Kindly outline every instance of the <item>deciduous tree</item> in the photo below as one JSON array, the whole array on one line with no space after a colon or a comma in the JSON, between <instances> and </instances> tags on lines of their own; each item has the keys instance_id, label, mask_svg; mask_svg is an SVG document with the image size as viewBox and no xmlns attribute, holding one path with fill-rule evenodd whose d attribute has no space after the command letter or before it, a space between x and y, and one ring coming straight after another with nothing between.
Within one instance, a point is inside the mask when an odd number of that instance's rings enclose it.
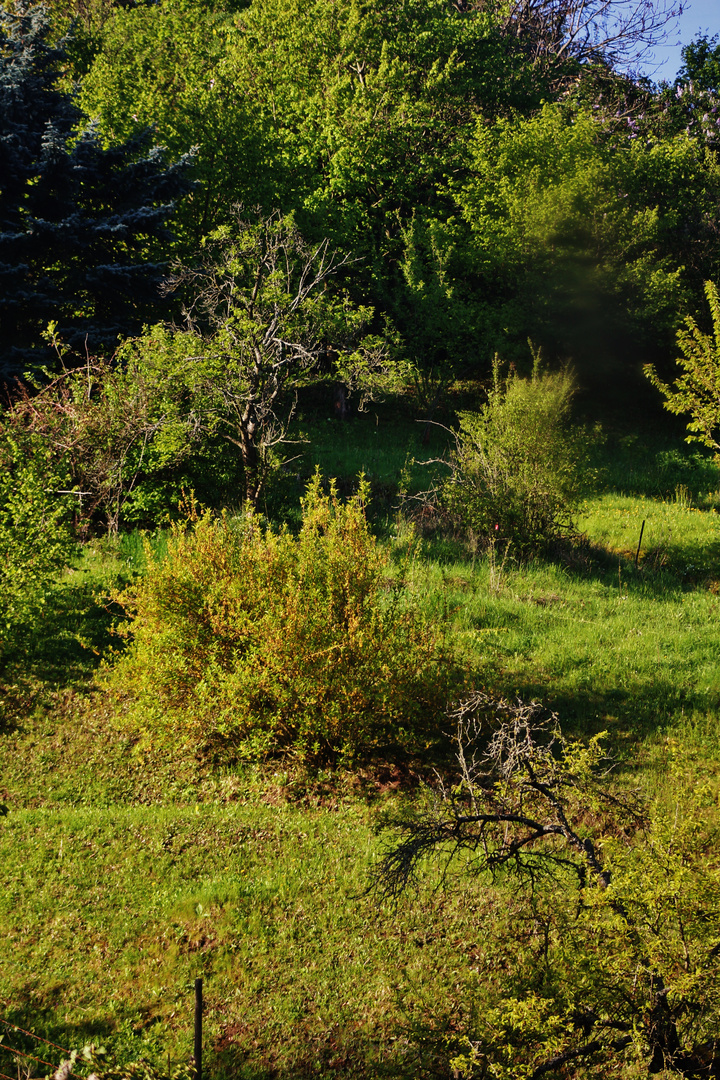
<instances>
[{"instance_id":1,"label":"deciduous tree","mask_svg":"<svg viewBox=\"0 0 720 1080\"><path fill-rule=\"evenodd\" d=\"M665 408L677 415L690 414L687 441L696 441L717 452L720 461L720 297L717 286L712 281L706 281L705 290L712 321L712 334L703 333L693 317L686 318L684 327L678 331L677 342L682 354L678 360L682 373L671 386L662 381L653 365L646 365L644 369L646 375L665 398Z\"/></svg>"},{"instance_id":2,"label":"deciduous tree","mask_svg":"<svg viewBox=\"0 0 720 1080\"><path fill-rule=\"evenodd\" d=\"M67 468L43 441L31 433L16 431L0 414L0 656L15 638L24 631L44 604L54 581L69 559L72 548L68 501L62 494L67 478Z\"/></svg>"},{"instance_id":3,"label":"deciduous tree","mask_svg":"<svg viewBox=\"0 0 720 1080\"><path fill-rule=\"evenodd\" d=\"M289 428L294 412L295 392L300 383L319 373L322 363L337 363L349 381L361 382L369 393L388 371L386 350L378 338L367 336L358 344L358 337L372 317L371 309L354 305L344 292L329 288L350 261L331 249L327 239L313 246L304 241L293 219L277 212L266 218L259 210L248 220L239 210L234 223L217 231L206 245L196 265L179 269L167 288L181 290L186 298L186 328L172 338L184 343L187 358L184 380L205 430L214 431L240 449L245 475L245 499L255 507L270 469L280 461L281 447L289 441ZM138 349L153 347L149 337L134 343Z\"/></svg>"}]
</instances>

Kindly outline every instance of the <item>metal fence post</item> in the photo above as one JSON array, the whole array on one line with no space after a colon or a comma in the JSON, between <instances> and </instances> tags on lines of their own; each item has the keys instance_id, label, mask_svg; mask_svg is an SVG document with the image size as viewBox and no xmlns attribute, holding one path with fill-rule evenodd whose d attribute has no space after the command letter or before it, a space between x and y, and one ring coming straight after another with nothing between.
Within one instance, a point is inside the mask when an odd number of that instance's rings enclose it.
<instances>
[{"instance_id":1,"label":"metal fence post","mask_svg":"<svg viewBox=\"0 0 720 1080\"><path fill-rule=\"evenodd\" d=\"M195 1080L202 1080L202 1022L203 1000L203 978L196 978L195 983L195 1005L194 1028L194 1052Z\"/></svg>"}]
</instances>

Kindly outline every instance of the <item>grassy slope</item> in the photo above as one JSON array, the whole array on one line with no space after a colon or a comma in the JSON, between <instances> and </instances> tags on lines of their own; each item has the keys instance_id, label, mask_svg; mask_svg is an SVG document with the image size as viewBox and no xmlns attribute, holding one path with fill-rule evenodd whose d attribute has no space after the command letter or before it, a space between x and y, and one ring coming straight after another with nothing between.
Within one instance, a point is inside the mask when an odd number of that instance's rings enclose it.
<instances>
[{"instance_id":1,"label":"grassy slope","mask_svg":"<svg viewBox=\"0 0 720 1080\"><path fill-rule=\"evenodd\" d=\"M720 700L720 661L717 626L717 574L720 567L720 517L714 512L703 513L635 498L605 497L587 504L581 523L593 541L616 553L591 571L548 563L523 568L482 562L475 571L465 563L434 564L424 576L428 605L450 607L454 629L468 653L475 656L488 682L508 694L539 697L558 711L566 724L587 731L610 726L630 742L677 724L689 714L714 714ZM636 569L626 539L636 545L643 518L647 543L668 524L686 539L673 550L651 547ZM673 560L676 568L656 566Z\"/></svg>"},{"instance_id":2,"label":"grassy slope","mask_svg":"<svg viewBox=\"0 0 720 1080\"><path fill-rule=\"evenodd\" d=\"M363 893L377 848L372 826L378 808L408 796L396 791L398 774L304 782L291 772L220 773L198 763L137 756L128 734L117 728L100 697L86 693L97 657L111 641L112 610L92 596L138 563L138 550L126 546L113 561L96 552L68 581L37 632L6 663L0 799L9 812L0 822L0 1014L67 1047L93 1037L108 1041L124 1056L187 1057L191 1041L191 982L198 973L207 977L206 1042L211 1073L246 1077L434 1075L433 1053L423 1050L423 1030L456 1026L468 1005L474 957L493 946L483 938L482 909L493 897L476 882L451 893L429 891L399 911L386 910ZM412 586L428 613L448 621L454 640L490 685L503 692L541 697L559 711L566 726L584 733L606 728L628 767L655 791L668 785L668 755L683 768L717 773L720 666L717 626L720 518L707 500L700 511L687 505L693 468L675 462L673 498L607 494L587 502L580 522L601 554L566 565L545 563L523 568L472 558L451 545L428 545L414 568ZM646 521L639 569L633 566L641 520ZM0 1072L14 1074L13 1058L0 1049ZM36 1054L32 1041L14 1033L11 1044ZM359 445L374 446L373 417ZM404 458L407 448L394 439L394 456Z\"/></svg>"}]
</instances>

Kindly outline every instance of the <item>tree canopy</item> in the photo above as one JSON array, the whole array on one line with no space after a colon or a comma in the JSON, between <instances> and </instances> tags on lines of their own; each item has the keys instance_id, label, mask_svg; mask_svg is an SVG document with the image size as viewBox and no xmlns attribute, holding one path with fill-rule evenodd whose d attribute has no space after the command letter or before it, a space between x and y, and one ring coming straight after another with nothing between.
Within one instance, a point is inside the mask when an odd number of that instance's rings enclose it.
<instances>
[{"instance_id":1,"label":"tree canopy","mask_svg":"<svg viewBox=\"0 0 720 1080\"><path fill-rule=\"evenodd\" d=\"M511 4L430 2L270 0L129 4L98 0L77 6L71 28L66 5L53 4L51 29L42 7L25 1L4 19L2 146L11 157L0 197L5 340L18 358L38 349L40 334L51 318L75 349L102 347L166 315L155 287L175 255L188 267L203 263L203 238L233 222L235 205L258 206L265 217L292 215L304 243L327 245L349 259L342 283L356 306L372 309L372 332L389 335L395 355L414 364L419 396L430 417L451 379L463 371L487 377L496 350L523 365L528 336L552 359L575 364L582 388L625 394L648 360L667 374L676 330L685 316L702 311L703 282L717 278L720 191L716 39L702 37L684 49L684 65L673 87L630 74L645 51L674 26L670 0L520 0ZM192 151L192 189L185 156Z\"/></svg>"}]
</instances>

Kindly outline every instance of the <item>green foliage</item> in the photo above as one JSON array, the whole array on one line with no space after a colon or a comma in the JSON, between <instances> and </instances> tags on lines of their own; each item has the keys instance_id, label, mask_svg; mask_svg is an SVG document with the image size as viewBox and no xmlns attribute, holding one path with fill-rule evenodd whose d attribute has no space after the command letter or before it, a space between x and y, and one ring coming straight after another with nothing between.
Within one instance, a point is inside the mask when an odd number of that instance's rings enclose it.
<instances>
[{"instance_id":1,"label":"green foliage","mask_svg":"<svg viewBox=\"0 0 720 1080\"><path fill-rule=\"evenodd\" d=\"M477 360L479 337L476 324L477 306L471 292L460 284L470 261L465 231L461 223L414 217L402 234L404 248L401 264L404 287L400 292L394 310L395 319L401 328L409 352L415 363L414 381L419 402L430 419L462 366Z\"/></svg>"},{"instance_id":2,"label":"green foliage","mask_svg":"<svg viewBox=\"0 0 720 1080\"><path fill-rule=\"evenodd\" d=\"M720 46L717 35L710 37L701 34L689 44L683 47L682 54L683 64L679 73L676 83L681 85L691 83L698 89L713 92L717 95L720 91Z\"/></svg>"},{"instance_id":3,"label":"green foliage","mask_svg":"<svg viewBox=\"0 0 720 1080\"><path fill-rule=\"evenodd\" d=\"M495 701L480 693L456 709L459 777L435 807L399 819L400 839L386 852L378 879L388 892L397 896L429 853L444 859L467 851L470 871L514 894L511 914L489 915L496 952L479 967L475 1013L454 1066L462 1077L537 1078L563 1065L567 1075L584 1075L587 1064L633 1067L645 1061L647 1072L690 1076L713 1073L719 1059L715 1037L719 1018L720 868L717 857L718 823L713 791L703 782L690 786L681 805L650 808L637 792L610 782L599 735L584 743L564 737L554 719L541 719L539 706Z\"/></svg>"},{"instance_id":4,"label":"green foliage","mask_svg":"<svg viewBox=\"0 0 720 1080\"><path fill-rule=\"evenodd\" d=\"M234 202L295 213L306 237L329 242L358 258L351 271L353 294L390 319L419 370L422 403L430 412L459 362L484 365L508 332L516 349L530 336L580 365L581 355L622 368L635 362L634 330L642 342L669 344L680 309L700 280L714 273L714 229L719 183L716 157L684 130L695 121L669 122L672 103L588 63L584 75L544 49L565 48L555 36L563 24L515 7L507 17L499 4L453 6L444 0L323 4L317 0L259 0L251 4L189 1L113 6L94 0L104 13L94 21L92 57L77 61L82 106L111 142L128 138L149 123L175 158L197 145L193 168L197 186L182 205L182 251L187 259L205 234L231 219ZM583 89L553 105L572 68Z\"/></svg>"},{"instance_id":5,"label":"green foliage","mask_svg":"<svg viewBox=\"0 0 720 1080\"><path fill-rule=\"evenodd\" d=\"M692 252L706 249L699 243L699 215L713 215L720 179L716 160L684 133L664 138L639 138L630 122L608 122L590 107L549 104L534 116L498 120L494 125L480 124L467 148L473 165L469 175L454 184L457 202L473 231L477 271L486 285L496 332L507 327L516 343L529 334L572 358L591 355L603 346L606 355L621 346L629 325L646 339L663 342L675 329L678 311L688 300L689 275L700 271L687 247L688 234L698 238ZM488 344L498 347L497 337Z\"/></svg>"},{"instance_id":6,"label":"green foliage","mask_svg":"<svg viewBox=\"0 0 720 1080\"><path fill-rule=\"evenodd\" d=\"M523 379L514 370L503 380L499 358L494 360L494 382L486 404L476 413L460 413L460 429L451 463L452 474L442 487L442 500L455 519L482 541L511 545L521 555L540 550L573 528L570 514L577 501L583 479L583 438L570 428L569 417L574 388L573 378L568 372L542 373L537 353L531 378Z\"/></svg>"},{"instance_id":7,"label":"green foliage","mask_svg":"<svg viewBox=\"0 0 720 1080\"><path fill-rule=\"evenodd\" d=\"M188 417L183 396L183 384L176 374L185 357L169 347L161 365L153 350L139 351L130 341L112 359L94 358L80 368L63 368L62 373L33 388L20 385L5 421L11 431L30 434L56 468L63 464L78 495L78 524L86 529L96 511L103 514L108 531L116 533L122 521L160 518L169 511L167 493L158 490L158 481L187 460L200 442L196 428ZM54 324L49 333L53 340Z\"/></svg>"},{"instance_id":8,"label":"green foliage","mask_svg":"<svg viewBox=\"0 0 720 1080\"><path fill-rule=\"evenodd\" d=\"M479 114L534 108L541 96L537 72L501 30L496 14L473 6L461 11L441 0L414 1L398 6L385 0L361 4L347 0L329 6L317 0L259 0L237 14L193 0L170 1L112 13L99 36L97 52L82 84L82 106L114 139L125 138L141 124L157 123L159 135L175 155L198 145L195 174L200 186L185 203L186 240L195 240L229 218L233 202L297 211L304 230L360 257L353 273L367 301L388 311L403 292L394 263L402 254L402 230L416 211L430 207L439 220L446 217L445 177L464 166L464 144Z\"/></svg>"},{"instance_id":9,"label":"green foliage","mask_svg":"<svg viewBox=\"0 0 720 1080\"><path fill-rule=\"evenodd\" d=\"M258 208L246 218L237 206L233 223L217 230L209 237L196 264L179 270L170 285L185 292L188 329L169 335L157 327L132 347L142 352L160 342L158 358L167 351L187 357L181 378L188 392L190 414L202 429L230 442L240 452L245 476L245 500L255 508L271 471L283 462L283 445L293 441L287 432L295 410L297 388L311 377L334 372L370 397L388 378L387 349L382 339L373 334L357 340L373 316L372 309L354 304L346 292L330 286L349 259L331 250L327 240L312 246L301 235L293 216L275 212L266 217Z\"/></svg>"},{"instance_id":10,"label":"green foliage","mask_svg":"<svg viewBox=\"0 0 720 1080\"><path fill-rule=\"evenodd\" d=\"M331 484L330 495L323 495L317 473L303 503L303 524L298 537L262 529L254 515L214 520L208 515L193 518L189 531L176 527L163 561L148 554L148 570L142 581L117 597L133 620L125 632L133 641L128 653L106 676L116 693L130 694L132 720L150 740L195 750L214 748L252 758L285 749L311 760L346 758L387 743L414 746L440 715L451 679L439 636L403 601L401 580L385 594L387 559L370 533L363 513L369 487L362 481L357 495L343 505Z\"/></svg>"},{"instance_id":11,"label":"green foliage","mask_svg":"<svg viewBox=\"0 0 720 1080\"><path fill-rule=\"evenodd\" d=\"M193 1065L179 1065L172 1069L156 1065L149 1061L144 1060L129 1062L125 1064L107 1064L101 1060L96 1063L96 1068L93 1074L99 1080L193 1080L196 1074Z\"/></svg>"},{"instance_id":12,"label":"green foliage","mask_svg":"<svg viewBox=\"0 0 720 1080\"><path fill-rule=\"evenodd\" d=\"M709 280L705 284L705 293L710 309L713 329L712 336L703 332L692 317L686 318L684 327L677 332L677 343L683 355L677 361L684 373L670 387L659 378L653 365L645 365L644 372L665 398L665 408L677 415L690 414L687 442L696 441L720 453L720 298L717 287Z\"/></svg>"},{"instance_id":13,"label":"green foliage","mask_svg":"<svg viewBox=\"0 0 720 1080\"><path fill-rule=\"evenodd\" d=\"M550 888L539 886L533 896L515 897L507 917L492 917L487 931L496 941L497 951L478 966L475 994L466 1036L447 1040L458 1076L510 1080L542 1075L542 1065L563 1066L564 1076L608 1075L641 1076L667 1070L663 1075L696 1076L717 1066L716 1036L719 1014L718 918L720 914L720 872L715 855L718 827L698 786L670 814L657 807L644 835L606 835L600 848L610 885L577 890L571 879L559 874Z\"/></svg>"},{"instance_id":14,"label":"green foliage","mask_svg":"<svg viewBox=\"0 0 720 1080\"><path fill-rule=\"evenodd\" d=\"M109 1055L105 1047L90 1043L84 1046L81 1052L73 1051L68 1059L62 1062L53 1076L53 1080L68 1080L69 1076L82 1077L93 1077L97 1080L192 1080L197 1075L192 1064L179 1064L171 1068L169 1061L159 1066L146 1059L122 1062L114 1055Z\"/></svg>"},{"instance_id":15,"label":"green foliage","mask_svg":"<svg viewBox=\"0 0 720 1080\"><path fill-rule=\"evenodd\" d=\"M26 437L22 440L3 423L0 427L0 655L17 632L26 627L45 603L49 591L70 556L72 545L67 523L68 511L67 502L57 490L65 487L66 475L38 440Z\"/></svg>"},{"instance_id":16,"label":"green foliage","mask_svg":"<svg viewBox=\"0 0 720 1080\"><path fill-rule=\"evenodd\" d=\"M113 142L125 140L147 125L152 125L161 141L177 159L194 146L197 150L192 172L198 187L181 208L179 219L180 242L188 254L206 233L223 221L234 201L273 203L274 194L266 182L272 166L266 157L263 118L237 81L230 58L241 27L224 5L210 5L192 0L167 0L158 4L121 5L108 12L95 36L94 49L81 85L80 104L91 119L100 119L106 137Z\"/></svg>"}]
</instances>

